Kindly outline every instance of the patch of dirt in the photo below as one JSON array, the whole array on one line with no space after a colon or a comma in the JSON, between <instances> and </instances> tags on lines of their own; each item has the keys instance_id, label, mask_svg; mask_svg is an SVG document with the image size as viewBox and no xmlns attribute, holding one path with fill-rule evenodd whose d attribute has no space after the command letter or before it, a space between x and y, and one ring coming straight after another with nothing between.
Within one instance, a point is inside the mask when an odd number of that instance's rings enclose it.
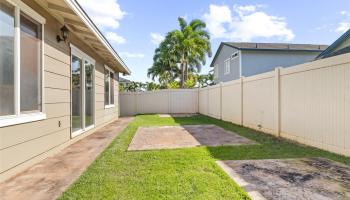
<instances>
[{"instance_id":1,"label":"patch of dirt","mask_svg":"<svg viewBox=\"0 0 350 200\"><path fill-rule=\"evenodd\" d=\"M267 174L270 174L277 175L282 179L288 182L293 183L300 184L313 179L316 176L320 174L316 172L311 174L303 174L295 172L289 172L282 169L274 170L266 168L260 167L250 164L244 164L242 167L244 173L249 173L252 171L257 170L262 171Z\"/></svg>"},{"instance_id":2,"label":"patch of dirt","mask_svg":"<svg viewBox=\"0 0 350 200\"><path fill-rule=\"evenodd\" d=\"M228 167L234 170L234 172L238 174L239 178L249 183L247 185L243 185L248 191L257 191L263 196L268 199L274 199L278 200L285 199L294 199L298 200L307 199L327 199L331 200L350 199L350 167L324 158L305 158L301 159L291 159L269 160L228 161L223 161Z\"/></svg>"}]
</instances>

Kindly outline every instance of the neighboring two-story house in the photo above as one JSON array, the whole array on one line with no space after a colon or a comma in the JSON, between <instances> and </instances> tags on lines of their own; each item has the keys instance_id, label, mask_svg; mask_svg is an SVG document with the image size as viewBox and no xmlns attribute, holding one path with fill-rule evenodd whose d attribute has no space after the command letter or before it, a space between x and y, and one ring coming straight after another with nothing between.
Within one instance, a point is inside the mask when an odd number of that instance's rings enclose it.
<instances>
[{"instance_id":1,"label":"neighboring two-story house","mask_svg":"<svg viewBox=\"0 0 350 200\"><path fill-rule=\"evenodd\" d=\"M238 79L242 76L246 77L274 70L277 67L288 67L314 60L318 55L328 47L327 45L297 44L273 43L244 43L222 42L216 53L210 66L214 68L214 82L216 83L229 81Z\"/></svg>"}]
</instances>

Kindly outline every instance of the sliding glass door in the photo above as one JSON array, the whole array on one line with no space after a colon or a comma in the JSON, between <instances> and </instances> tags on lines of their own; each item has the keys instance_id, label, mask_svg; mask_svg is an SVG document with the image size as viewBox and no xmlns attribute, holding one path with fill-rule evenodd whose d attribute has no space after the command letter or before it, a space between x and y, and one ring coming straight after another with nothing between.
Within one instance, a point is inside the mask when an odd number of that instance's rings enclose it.
<instances>
[{"instance_id":1,"label":"sliding glass door","mask_svg":"<svg viewBox=\"0 0 350 200\"><path fill-rule=\"evenodd\" d=\"M94 60L89 57L77 48L72 45L72 85L72 94L71 113L72 138L80 134L89 129L94 127L94 71L95 67Z\"/></svg>"}]
</instances>

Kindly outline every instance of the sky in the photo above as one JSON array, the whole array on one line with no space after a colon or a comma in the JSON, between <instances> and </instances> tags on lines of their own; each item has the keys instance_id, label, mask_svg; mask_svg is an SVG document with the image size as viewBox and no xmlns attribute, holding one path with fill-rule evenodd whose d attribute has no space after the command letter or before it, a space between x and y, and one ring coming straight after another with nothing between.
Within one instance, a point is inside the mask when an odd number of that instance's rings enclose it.
<instances>
[{"instance_id":1,"label":"sky","mask_svg":"<svg viewBox=\"0 0 350 200\"><path fill-rule=\"evenodd\" d=\"M195 19L200 19L206 22L211 38L212 51L214 55L221 42L285 42L292 43L325 44L329 45L350 28L350 0L248 0L224 0L220 1L208 0L149 0L145 1L135 0L77 0L81 5L112 45L130 69L132 74L124 77L133 81L151 81L147 76L147 69L152 66L154 51L168 32L178 28L178 17L183 17L188 21ZM206 65L202 67L201 73L206 74L210 69L212 58L207 58Z\"/></svg>"}]
</instances>

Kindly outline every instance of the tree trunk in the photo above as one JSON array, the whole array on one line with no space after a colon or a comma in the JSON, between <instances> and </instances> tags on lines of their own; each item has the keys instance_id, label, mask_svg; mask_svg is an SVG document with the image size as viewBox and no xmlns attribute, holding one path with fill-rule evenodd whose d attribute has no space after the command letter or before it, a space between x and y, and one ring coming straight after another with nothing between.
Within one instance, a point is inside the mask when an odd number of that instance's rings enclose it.
<instances>
[{"instance_id":1,"label":"tree trunk","mask_svg":"<svg viewBox=\"0 0 350 200\"><path fill-rule=\"evenodd\" d=\"M184 76L184 82L186 83L188 79L188 65L186 61L185 63Z\"/></svg>"},{"instance_id":2,"label":"tree trunk","mask_svg":"<svg viewBox=\"0 0 350 200\"><path fill-rule=\"evenodd\" d=\"M181 62L181 75L180 84L181 88L184 88L185 84L184 68L184 62Z\"/></svg>"}]
</instances>

